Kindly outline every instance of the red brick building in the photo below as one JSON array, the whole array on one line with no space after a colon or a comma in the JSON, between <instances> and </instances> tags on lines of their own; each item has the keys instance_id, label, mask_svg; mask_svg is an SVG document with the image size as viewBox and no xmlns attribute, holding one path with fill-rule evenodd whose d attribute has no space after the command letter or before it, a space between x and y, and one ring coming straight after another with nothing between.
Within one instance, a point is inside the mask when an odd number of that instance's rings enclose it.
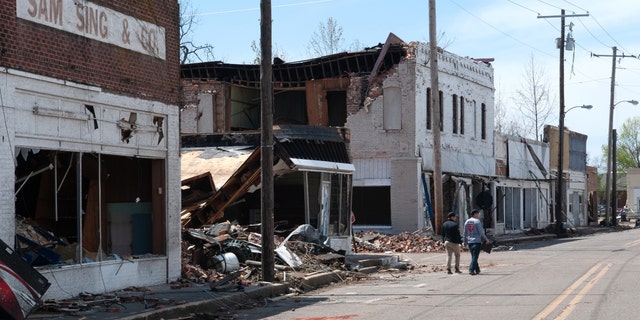
<instances>
[{"instance_id":1,"label":"red brick building","mask_svg":"<svg viewBox=\"0 0 640 320\"><path fill-rule=\"evenodd\" d=\"M165 283L180 276L180 255L179 96L179 6L177 0L137 1L117 0L8 0L0 3L0 176L3 183L0 187L0 238L23 253L23 257L53 283L46 295L54 298L82 292L103 292L131 286Z\"/></svg>"}]
</instances>

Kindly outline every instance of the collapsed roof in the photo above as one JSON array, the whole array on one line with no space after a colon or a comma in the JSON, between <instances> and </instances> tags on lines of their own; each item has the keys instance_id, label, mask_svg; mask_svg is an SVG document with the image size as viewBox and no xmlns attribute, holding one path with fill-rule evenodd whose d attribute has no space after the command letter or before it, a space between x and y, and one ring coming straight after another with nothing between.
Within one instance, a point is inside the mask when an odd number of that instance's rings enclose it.
<instances>
[{"instance_id":1,"label":"collapsed roof","mask_svg":"<svg viewBox=\"0 0 640 320\"><path fill-rule=\"evenodd\" d=\"M390 69L401 61L407 54L404 42L391 32L386 42L357 52L344 52L303 61L287 63L276 58L276 62L272 65L272 69L274 85L285 88L304 87L307 80L343 77L348 74L364 75L373 74ZM229 64L219 61L181 65L181 79L190 79L213 80L256 88L260 87L260 65L236 64Z\"/></svg>"},{"instance_id":2,"label":"collapsed roof","mask_svg":"<svg viewBox=\"0 0 640 320\"><path fill-rule=\"evenodd\" d=\"M294 171L313 171L350 173L355 170L351 162L347 148L348 137L344 128L335 128L287 125L274 127L274 174L279 175ZM240 199L247 193L260 188L261 166L261 160L260 147L255 146L254 150L238 168L220 189L216 191L201 203L186 207L182 213L184 227L198 227L205 224L211 224L223 218L225 209ZM210 140L200 144L194 137L184 136L182 145L189 148L211 148Z\"/></svg>"}]
</instances>

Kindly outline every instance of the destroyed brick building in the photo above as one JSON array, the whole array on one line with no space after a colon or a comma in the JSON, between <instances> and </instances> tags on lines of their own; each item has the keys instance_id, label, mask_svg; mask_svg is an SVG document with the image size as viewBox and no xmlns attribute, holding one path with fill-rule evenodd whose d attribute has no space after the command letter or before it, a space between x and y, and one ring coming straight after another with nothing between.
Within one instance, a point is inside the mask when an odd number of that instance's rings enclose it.
<instances>
[{"instance_id":1,"label":"destroyed brick building","mask_svg":"<svg viewBox=\"0 0 640 320\"><path fill-rule=\"evenodd\" d=\"M0 226L0 237L51 282L46 298L66 297L83 292L103 292L134 285L152 285L180 277L180 245L179 110L179 8L176 0L163 0L150 2L112 1L3 1L0 7L0 140L0 214L3 222Z\"/></svg>"},{"instance_id":2,"label":"destroyed brick building","mask_svg":"<svg viewBox=\"0 0 640 320\"><path fill-rule=\"evenodd\" d=\"M431 191L432 154L429 105L428 46L423 43L405 43L391 33L386 42L359 52L341 53L299 62L274 64L274 122L279 125L288 125L344 128L350 159L353 163L351 207L355 221L354 229L371 229L392 233L420 230L428 225L426 198ZM446 188L446 209L451 211L459 200L463 202L479 194L495 174L495 158L493 146L493 71L489 64L442 51L440 57L444 127L443 170L451 175ZM181 126L184 148L187 141L209 141L199 146L213 147L233 144L259 129L260 120L259 79L259 66L226 64L220 61L182 65L182 77L186 104L181 111ZM465 182L468 198L460 199L455 195L459 180ZM301 202L296 214L303 218L307 213ZM308 141L319 140L313 136L307 136ZM456 109L456 115L451 114L452 104Z\"/></svg>"},{"instance_id":3,"label":"destroyed brick building","mask_svg":"<svg viewBox=\"0 0 640 320\"><path fill-rule=\"evenodd\" d=\"M273 66L274 79L274 122L278 124L343 128L348 136L348 151L353 165L351 203L355 231L374 230L387 233L411 232L428 228L434 219L431 206L433 187L433 136L431 126L429 55L429 44L417 42L406 43L391 33L385 43L356 52L346 52L298 62L277 61ZM494 134L494 100L493 69L489 59L473 59L438 50L442 170L443 174L444 212L453 211L465 214L473 207L479 207L486 227L495 234L519 232L527 228L541 228L554 220L550 210L553 174L550 168L549 148L557 145ZM247 136L260 130L259 65L241 65L218 62L205 62L183 65L181 74L186 102L181 112L181 129L184 146L192 146L193 141L205 142L199 146L247 145ZM307 215L309 208L303 208L301 203L297 213L301 217Z\"/></svg>"}]
</instances>

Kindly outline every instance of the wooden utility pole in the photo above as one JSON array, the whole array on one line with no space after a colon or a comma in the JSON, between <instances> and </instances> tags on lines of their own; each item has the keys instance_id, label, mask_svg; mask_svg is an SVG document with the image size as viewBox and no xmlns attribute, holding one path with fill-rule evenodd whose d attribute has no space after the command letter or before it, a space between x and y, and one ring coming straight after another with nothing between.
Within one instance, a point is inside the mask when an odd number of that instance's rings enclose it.
<instances>
[{"instance_id":1,"label":"wooden utility pole","mask_svg":"<svg viewBox=\"0 0 640 320\"><path fill-rule=\"evenodd\" d=\"M612 174L612 155L613 129L613 125L615 86L615 77L617 49L614 45L613 49L612 60L612 70L610 94L610 108L609 117L607 153L606 180L606 209L605 222L608 223L615 224L615 216L611 206L615 205L612 200L611 185L610 183ZM608 220L611 216L612 220Z\"/></svg>"},{"instance_id":2,"label":"wooden utility pole","mask_svg":"<svg viewBox=\"0 0 640 320\"><path fill-rule=\"evenodd\" d=\"M616 173L615 169L613 169L615 160L612 159L612 153L614 152L615 144L613 141L613 122L614 110L616 103L614 103L615 97L615 80L616 62L618 58L631 57L636 58L636 56L624 54L620 56L617 55L617 47L614 46L612 55L604 55L592 54L592 56L599 57L612 57L612 71L610 93L610 99L609 122L608 133L607 156L606 176L605 195L606 206L605 211L605 223L615 225L616 223L615 215L612 211L612 205L617 206L617 202L611 199L615 196L615 191L611 195L612 185L611 183L612 179L611 175Z\"/></svg>"},{"instance_id":3,"label":"wooden utility pole","mask_svg":"<svg viewBox=\"0 0 640 320\"><path fill-rule=\"evenodd\" d=\"M275 266L274 259L275 253L273 232L274 230L274 218L273 214L274 208L273 165L273 93L272 70L272 31L271 0L261 0L261 18L260 22L261 30L261 63L260 67L261 97L261 181L262 185L261 192L261 212L262 254L261 258L262 266L262 281L274 282L274 270Z\"/></svg>"},{"instance_id":4,"label":"wooden utility pole","mask_svg":"<svg viewBox=\"0 0 640 320\"><path fill-rule=\"evenodd\" d=\"M557 44L560 51L559 72L559 127L558 154L557 173L555 193L555 213L556 233L558 237L565 236L565 231L563 225L563 216L564 194L565 194L563 178L564 150L564 119L565 115L564 94L564 61L565 39L565 17L575 17L588 16L588 14L581 14L565 15L565 10L562 8L560 16L538 16L538 18L554 18L559 17L561 20L561 36Z\"/></svg>"},{"instance_id":5,"label":"wooden utility pole","mask_svg":"<svg viewBox=\"0 0 640 320\"><path fill-rule=\"evenodd\" d=\"M431 123L433 138L433 173L434 189L433 193L434 199L434 210L435 224L434 228L437 235L441 233L441 226L444 221L443 204L443 195L441 157L441 143L440 139L441 129L441 124L438 70L437 55L436 10L436 0L429 0L429 56L430 62L431 108L432 115L431 119Z\"/></svg>"}]
</instances>

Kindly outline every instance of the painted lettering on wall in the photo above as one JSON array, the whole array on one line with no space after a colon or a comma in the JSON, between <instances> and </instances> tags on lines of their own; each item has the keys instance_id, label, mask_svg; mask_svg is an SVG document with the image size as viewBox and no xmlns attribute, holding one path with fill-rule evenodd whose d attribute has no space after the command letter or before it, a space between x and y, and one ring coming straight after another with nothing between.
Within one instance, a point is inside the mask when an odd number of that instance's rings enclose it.
<instances>
[{"instance_id":1,"label":"painted lettering on wall","mask_svg":"<svg viewBox=\"0 0 640 320\"><path fill-rule=\"evenodd\" d=\"M33 18L39 19L56 24L62 25L62 0L38 0L40 1L32 0L28 0L29 4L28 14Z\"/></svg>"},{"instance_id":2,"label":"painted lettering on wall","mask_svg":"<svg viewBox=\"0 0 640 320\"><path fill-rule=\"evenodd\" d=\"M16 0L16 17L96 40L160 58L166 60L165 35L164 28L137 19L108 8L102 7L85 0Z\"/></svg>"}]
</instances>

